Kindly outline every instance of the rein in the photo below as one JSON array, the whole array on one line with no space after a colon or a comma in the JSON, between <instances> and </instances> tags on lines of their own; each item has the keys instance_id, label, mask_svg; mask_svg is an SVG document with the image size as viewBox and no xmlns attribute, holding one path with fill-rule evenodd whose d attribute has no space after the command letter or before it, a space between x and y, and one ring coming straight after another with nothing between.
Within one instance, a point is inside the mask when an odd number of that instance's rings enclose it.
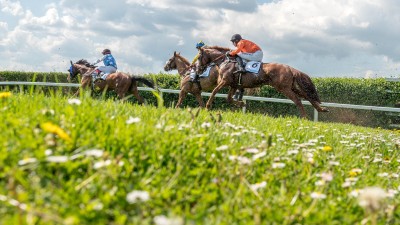
<instances>
[{"instance_id":1,"label":"rein","mask_svg":"<svg viewBox=\"0 0 400 225\"><path fill-rule=\"evenodd\" d=\"M226 54L223 54L219 56L210 62L204 65L199 66L200 71L201 70L204 70L207 66L213 63L217 64L215 62L220 59L226 56L224 55Z\"/></svg>"}]
</instances>

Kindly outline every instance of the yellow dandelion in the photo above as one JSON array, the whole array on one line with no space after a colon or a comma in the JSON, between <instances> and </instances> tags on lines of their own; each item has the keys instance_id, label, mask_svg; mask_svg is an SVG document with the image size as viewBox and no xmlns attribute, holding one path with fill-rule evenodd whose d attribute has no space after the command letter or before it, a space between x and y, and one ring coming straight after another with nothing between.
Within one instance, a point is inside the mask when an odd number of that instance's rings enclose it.
<instances>
[{"instance_id":1,"label":"yellow dandelion","mask_svg":"<svg viewBox=\"0 0 400 225\"><path fill-rule=\"evenodd\" d=\"M330 146L325 146L321 149L326 152L332 151L332 147Z\"/></svg>"},{"instance_id":2,"label":"yellow dandelion","mask_svg":"<svg viewBox=\"0 0 400 225\"><path fill-rule=\"evenodd\" d=\"M46 123L41 124L41 127L44 131L58 135L60 138L66 141L71 141L71 138L69 136L63 129L56 125L50 122L46 122Z\"/></svg>"},{"instance_id":3,"label":"yellow dandelion","mask_svg":"<svg viewBox=\"0 0 400 225\"><path fill-rule=\"evenodd\" d=\"M10 92L0 92L0 99L5 98L11 97L12 95L12 93Z\"/></svg>"},{"instance_id":4,"label":"yellow dandelion","mask_svg":"<svg viewBox=\"0 0 400 225\"><path fill-rule=\"evenodd\" d=\"M355 168L350 171L349 172L349 176L351 177L355 177L362 173L362 170L358 168Z\"/></svg>"}]
</instances>

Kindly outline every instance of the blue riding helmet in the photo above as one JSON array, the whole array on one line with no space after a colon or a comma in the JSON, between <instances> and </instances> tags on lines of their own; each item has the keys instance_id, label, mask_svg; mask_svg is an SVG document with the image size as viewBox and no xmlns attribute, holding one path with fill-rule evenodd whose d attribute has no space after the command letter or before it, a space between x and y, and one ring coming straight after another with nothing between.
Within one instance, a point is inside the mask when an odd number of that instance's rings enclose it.
<instances>
[{"instance_id":1,"label":"blue riding helmet","mask_svg":"<svg viewBox=\"0 0 400 225\"><path fill-rule=\"evenodd\" d=\"M205 43L202 41L201 41L196 44L196 48L199 48L205 46Z\"/></svg>"}]
</instances>

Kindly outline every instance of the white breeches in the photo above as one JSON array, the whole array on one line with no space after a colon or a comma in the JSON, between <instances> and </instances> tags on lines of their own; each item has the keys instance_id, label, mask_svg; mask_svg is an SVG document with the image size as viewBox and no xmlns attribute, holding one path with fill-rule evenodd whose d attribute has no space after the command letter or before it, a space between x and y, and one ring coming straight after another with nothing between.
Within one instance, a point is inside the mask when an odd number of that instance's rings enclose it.
<instances>
[{"instance_id":1,"label":"white breeches","mask_svg":"<svg viewBox=\"0 0 400 225\"><path fill-rule=\"evenodd\" d=\"M261 62L263 58L263 52L260 50L257 51L253 53L245 53L241 52L237 54L240 57L244 60L249 61L257 61Z\"/></svg>"},{"instance_id":2,"label":"white breeches","mask_svg":"<svg viewBox=\"0 0 400 225\"><path fill-rule=\"evenodd\" d=\"M114 73L118 70L114 67L112 66L99 66L97 69L105 73L105 74L109 74Z\"/></svg>"}]
</instances>

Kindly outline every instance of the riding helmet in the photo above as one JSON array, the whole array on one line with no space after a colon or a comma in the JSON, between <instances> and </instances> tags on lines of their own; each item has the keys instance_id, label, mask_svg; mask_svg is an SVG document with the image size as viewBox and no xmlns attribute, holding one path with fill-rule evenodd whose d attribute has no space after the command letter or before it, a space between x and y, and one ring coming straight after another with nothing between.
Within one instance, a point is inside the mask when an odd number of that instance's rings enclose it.
<instances>
[{"instance_id":1,"label":"riding helmet","mask_svg":"<svg viewBox=\"0 0 400 225\"><path fill-rule=\"evenodd\" d=\"M111 53L110 49L104 49L102 52L103 55L107 54L111 54Z\"/></svg>"},{"instance_id":2,"label":"riding helmet","mask_svg":"<svg viewBox=\"0 0 400 225\"><path fill-rule=\"evenodd\" d=\"M242 40L242 38L240 34L234 34L231 38L231 40L229 41L233 42L237 42L241 40Z\"/></svg>"},{"instance_id":3,"label":"riding helmet","mask_svg":"<svg viewBox=\"0 0 400 225\"><path fill-rule=\"evenodd\" d=\"M196 48L199 48L205 46L205 43L202 41L201 41L196 44Z\"/></svg>"}]
</instances>

